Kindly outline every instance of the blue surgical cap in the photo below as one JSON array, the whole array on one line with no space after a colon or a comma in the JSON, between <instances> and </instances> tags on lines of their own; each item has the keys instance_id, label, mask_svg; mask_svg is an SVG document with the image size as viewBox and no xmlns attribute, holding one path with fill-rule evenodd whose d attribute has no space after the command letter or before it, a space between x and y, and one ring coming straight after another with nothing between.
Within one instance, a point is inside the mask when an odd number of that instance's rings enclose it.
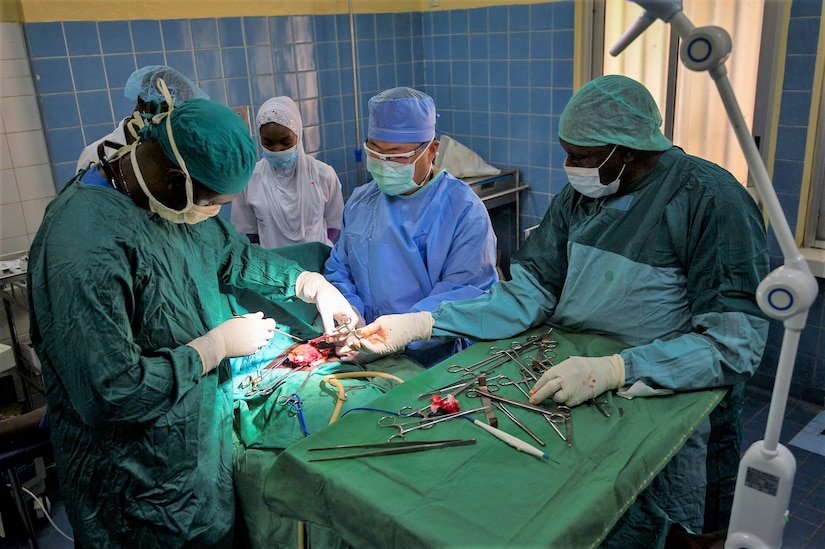
<instances>
[{"instance_id":1,"label":"blue surgical cap","mask_svg":"<svg viewBox=\"0 0 825 549\"><path fill-rule=\"evenodd\" d=\"M436 115L435 106L432 98L423 92L407 87L397 87L382 92L371 98L369 102L369 118L368 137L374 140L393 143L421 143L429 141L435 137Z\"/></svg>"},{"instance_id":2,"label":"blue surgical cap","mask_svg":"<svg viewBox=\"0 0 825 549\"><path fill-rule=\"evenodd\" d=\"M574 145L586 147L595 147L615 144L641 151L665 151L673 145L663 134L660 129L662 118L654 99L646 88L635 80L619 75L605 75L592 80L580 88L569 101L561 115L558 132L559 138Z\"/></svg>"},{"instance_id":3,"label":"blue surgical cap","mask_svg":"<svg viewBox=\"0 0 825 549\"><path fill-rule=\"evenodd\" d=\"M171 109L168 115L175 144L191 177L216 192L222 194L238 194L247 184L257 163L257 152L248 127L241 117L228 107L205 99L193 99ZM138 131L142 140L149 139L158 141L169 159L180 167L174 153L172 142L167 130L165 116L156 123L151 121Z\"/></svg>"},{"instance_id":4,"label":"blue surgical cap","mask_svg":"<svg viewBox=\"0 0 825 549\"><path fill-rule=\"evenodd\" d=\"M176 103L181 103L187 100L196 98L209 99L209 96L189 79L174 68L161 65L148 65L140 68L132 73L126 83L123 94L128 98L137 101L138 97L147 103L154 100L161 104L166 99L157 87L157 79L162 78L166 84L172 97Z\"/></svg>"}]
</instances>

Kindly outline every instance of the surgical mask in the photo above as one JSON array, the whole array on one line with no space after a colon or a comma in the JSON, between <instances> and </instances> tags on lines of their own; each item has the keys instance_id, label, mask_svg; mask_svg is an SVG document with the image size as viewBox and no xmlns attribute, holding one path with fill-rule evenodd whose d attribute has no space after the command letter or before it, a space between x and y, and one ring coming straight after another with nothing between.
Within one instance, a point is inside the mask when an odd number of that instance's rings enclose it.
<instances>
[{"instance_id":1,"label":"surgical mask","mask_svg":"<svg viewBox=\"0 0 825 549\"><path fill-rule=\"evenodd\" d=\"M282 151L273 151L263 148L263 157L275 168L285 169L291 167L295 162L297 158L297 145Z\"/></svg>"},{"instance_id":2,"label":"surgical mask","mask_svg":"<svg viewBox=\"0 0 825 549\"><path fill-rule=\"evenodd\" d=\"M597 198L614 194L617 192L620 184L620 179L626 166L624 164L616 179L612 182L606 185L601 183L599 170L610 158L618 146L614 144L614 148L601 164L597 167L591 168L564 166L570 184L580 193L591 198Z\"/></svg>"},{"instance_id":3,"label":"surgical mask","mask_svg":"<svg viewBox=\"0 0 825 549\"><path fill-rule=\"evenodd\" d=\"M150 204L150 209L166 220L179 224L195 224L218 215L221 209L220 205L201 206L193 204L191 208L184 212L180 212L167 207L156 201ZM162 208L156 208L154 204L161 204Z\"/></svg>"},{"instance_id":4,"label":"surgical mask","mask_svg":"<svg viewBox=\"0 0 825 549\"><path fill-rule=\"evenodd\" d=\"M418 188L419 186L414 180L415 166L418 161L426 155L423 154L410 164L404 164L387 160L379 160L367 155L367 168L381 191L390 196L397 196Z\"/></svg>"}]
</instances>

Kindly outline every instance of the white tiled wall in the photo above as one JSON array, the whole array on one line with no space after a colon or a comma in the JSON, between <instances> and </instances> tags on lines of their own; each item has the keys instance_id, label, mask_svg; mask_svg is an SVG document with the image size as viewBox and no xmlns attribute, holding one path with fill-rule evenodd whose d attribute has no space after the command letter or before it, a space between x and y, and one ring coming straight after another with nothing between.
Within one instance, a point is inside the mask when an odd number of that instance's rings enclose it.
<instances>
[{"instance_id":1,"label":"white tiled wall","mask_svg":"<svg viewBox=\"0 0 825 549\"><path fill-rule=\"evenodd\" d=\"M32 239L40 224L46 206L56 193L26 50L22 29L20 23L2 22L0 26L0 254L28 250Z\"/></svg>"}]
</instances>

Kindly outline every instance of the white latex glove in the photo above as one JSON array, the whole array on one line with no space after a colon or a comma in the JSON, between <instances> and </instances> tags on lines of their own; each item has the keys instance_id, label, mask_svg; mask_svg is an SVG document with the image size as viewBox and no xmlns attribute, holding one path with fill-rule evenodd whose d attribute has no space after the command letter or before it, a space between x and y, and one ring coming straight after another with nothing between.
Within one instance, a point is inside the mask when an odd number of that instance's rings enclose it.
<instances>
[{"instance_id":1,"label":"white latex glove","mask_svg":"<svg viewBox=\"0 0 825 549\"><path fill-rule=\"evenodd\" d=\"M537 405L551 396L555 402L572 407L594 398L607 391L620 388L625 384L625 372L624 361L620 355L616 354L605 357L571 357L552 367L545 372L530 391L530 402Z\"/></svg>"},{"instance_id":2,"label":"white latex glove","mask_svg":"<svg viewBox=\"0 0 825 549\"><path fill-rule=\"evenodd\" d=\"M412 313L385 315L380 317L370 324L356 331L358 338L350 344L343 346L340 352L358 351L383 355L402 351L410 343L414 341L425 341L431 338L434 321L431 312L424 311Z\"/></svg>"},{"instance_id":3,"label":"white latex glove","mask_svg":"<svg viewBox=\"0 0 825 549\"><path fill-rule=\"evenodd\" d=\"M187 344L198 352L202 362L202 373L204 374L212 370L225 358L244 356L255 353L267 344L273 336L276 323L273 318L264 318L262 311L232 318L222 323L202 336L195 339Z\"/></svg>"},{"instance_id":4,"label":"white latex glove","mask_svg":"<svg viewBox=\"0 0 825 549\"><path fill-rule=\"evenodd\" d=\"M315 272L306 271L301 273L296 281L296 296L306 302L315 304L321 316L325 333L330 334L335 333L335 321L342 321L343 317L350 319L357 319L359 314L339 291L320 274Z\"/></svg>"}]
</instances>

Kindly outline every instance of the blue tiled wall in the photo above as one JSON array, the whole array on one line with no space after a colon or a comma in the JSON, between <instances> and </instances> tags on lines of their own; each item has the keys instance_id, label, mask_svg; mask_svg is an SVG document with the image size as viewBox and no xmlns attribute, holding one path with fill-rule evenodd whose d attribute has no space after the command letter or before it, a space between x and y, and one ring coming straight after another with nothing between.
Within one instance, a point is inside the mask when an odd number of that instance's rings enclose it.
<instances>
[{"instance_id":1,"label":"blue tiled wall","mask_svg":"<svg viewBox=\"0 0 825 549\"><path fill-rule=\"evenodd\" d=\"M150 64L165 64L175 67L195 81L213 100L249 110L252 121L259 105L274 95L288 95L299 101L304 121L304 141L306 150L332 165L341 177L347 196L358 182L353 150L356 142L349 15L309 16L95 22L35 23L24 25L55 178L62 185L73 175L76 159L83 145L107 133L135 107L122 93L126 79L138 67ZM382 89L398 85L423 86L423 71L421 15L416 13L380 15L358 15L355 19L357 41L364 60L359 63L361 102ZM376 51L390 52L389 57L376 58Z\"/></svg>"},{"instance_id":2,"label":"blue tiled wall","mask_svg":"<svg viewBox=\"0 0 825 549\"><path fill-rule=\"evenodd\" d=\"M125 81L138 66L167 63L190 77L216 101L248 109L252 118L262 102L275 95L289 95L299 102L304 120L306 150L336 168L347 196L369 175L355 163L354 149L365 137L368 99L383 89L403 85L420 88L434 96L439 113L438 129L455 137L495 165L516 168L532 189L522 200L522 227L539 223L553 193L563 184L563 170L550 170L556 119L572 91L573 1L423 13L359 14L354 17L359 123L356 131L352 51L349 15L332 15L92 22L34 23L24 25L55 178L62 185L73 175L76 159L83 145L105 134L135 106L122 94Z\"/></svg>"},{"instance_id":3,"label":"blue tiled wall","mask_svg":"<svg viewBox=\"0 0 825 549\"><path fill-rule=\"evenodd\" d=\"M796 229L798 208L801 198L802 179L814 80L814 70L823 0L793 0L786 55L785 78L783 82L773 181L776 192L792 230ZM791 386L791 395L822 405L825 394L825 311L823 307L825 296L825 280L819 279L819 296L809 312L807 325L801 335ZM765 357L754 379L755 384L772 389L784 330L782 323L772 321ZM775 238L771 235L771 262L774 269L783 263L782 253Z\"/></svg>"}]
</instances>

